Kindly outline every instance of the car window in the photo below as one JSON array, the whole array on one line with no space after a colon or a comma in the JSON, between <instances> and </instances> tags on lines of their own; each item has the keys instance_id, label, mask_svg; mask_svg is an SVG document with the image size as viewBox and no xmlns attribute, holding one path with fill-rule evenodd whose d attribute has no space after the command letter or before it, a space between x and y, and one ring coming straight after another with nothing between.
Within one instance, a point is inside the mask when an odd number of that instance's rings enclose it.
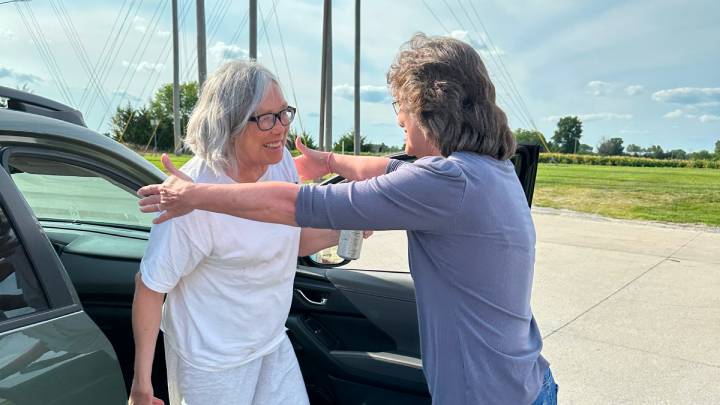
<instances>
[{"instance_id":1,"label":"car window","mask_svg":"<svg viewBox=\"0 0 720 405\"><path fill-rule=\"evenodd\" d=\"M48 309L48 304L44 294L35 276L24 249L16 235L2 208L0 208L0 321Z\"/></svg>"},{"instance_id":2,"label":"car window","mask_svg":"<svg viewBox=\"0 0 720 405\"><path fill-rule=\"evenodd\" d=\"M138 196L131 189L87 168L43 158L19 155L11 157L9 164L12 178L18 188L22 193L38 219L103 224L109 225L150 227L155 214L141 213L138 209Z\"/></svg>"}]
</instances>

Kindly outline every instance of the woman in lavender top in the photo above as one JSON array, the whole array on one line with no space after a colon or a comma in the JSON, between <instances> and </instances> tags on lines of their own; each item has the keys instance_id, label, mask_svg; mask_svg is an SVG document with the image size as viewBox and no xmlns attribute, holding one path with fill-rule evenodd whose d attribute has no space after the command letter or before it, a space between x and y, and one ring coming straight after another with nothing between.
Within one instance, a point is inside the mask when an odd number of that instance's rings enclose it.
<instances>
[{"instance_id":1,"label":"woman in lavender top","mask_svg":"<svg viewBox=\"0 0 720 405\"><path fill-rule=\"evenodd\" d=\"M164 210L158 222L200 209L261 221L306 227L339 229L408 230L410 268L416 290L424 372L434 404L556 404L556 387L547 361L541 356L542 340L530 307L535 255L535 231L526 199L510 160L517 147L504 114L495 102L495 91L479 55L472 47L455 39L417 34L402 48L388 72L388 81L399 126L404 129L406 152L420 159L411 164L380 157L341 156L308 149L298 142L302 154L295 162L301 177L310 179L333 171L354 182L327 186L274 183L225 185L195 184L174 168L166 157L162 160L173 175L165 183L141 188L141 209L147 212Z\"/></svg>"}]
</instances>

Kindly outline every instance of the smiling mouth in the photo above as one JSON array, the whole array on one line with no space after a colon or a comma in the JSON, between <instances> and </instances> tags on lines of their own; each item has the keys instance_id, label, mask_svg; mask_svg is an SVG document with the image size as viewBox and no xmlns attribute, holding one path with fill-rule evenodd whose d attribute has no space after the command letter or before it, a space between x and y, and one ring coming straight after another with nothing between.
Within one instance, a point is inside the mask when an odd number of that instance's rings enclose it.
<instances>
[{"instance_id":1,"label":"smiling mouth","mask_svg":"<svg viewBox=\"0 0 720 405\"><path fill-rule=\"evenodd\" d=\"M275 141L277 142L272 142L264 144L263 145L264 148L274 150L281 148L283 146L283 142L281 141Z\"/></svg>"}]
</instances>

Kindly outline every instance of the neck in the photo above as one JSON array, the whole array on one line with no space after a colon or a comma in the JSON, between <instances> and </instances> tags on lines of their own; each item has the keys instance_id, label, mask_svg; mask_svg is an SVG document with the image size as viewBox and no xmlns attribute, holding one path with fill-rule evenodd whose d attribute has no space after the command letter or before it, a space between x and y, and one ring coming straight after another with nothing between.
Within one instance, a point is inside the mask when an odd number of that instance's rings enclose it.
<instances>
[{"instance_id":1,"label":"neck","mask_svg":"<svg viewBox=\"0 0 720 405\"><path fill-rule=\"evenodd\" d=\"M241 183L255 183L266 171L269 165L257 165L245 164L240 160L236 158L236 169L234 173L229 170L225 172L230 178L236 182Z\"/></svg>"}]
</instances>

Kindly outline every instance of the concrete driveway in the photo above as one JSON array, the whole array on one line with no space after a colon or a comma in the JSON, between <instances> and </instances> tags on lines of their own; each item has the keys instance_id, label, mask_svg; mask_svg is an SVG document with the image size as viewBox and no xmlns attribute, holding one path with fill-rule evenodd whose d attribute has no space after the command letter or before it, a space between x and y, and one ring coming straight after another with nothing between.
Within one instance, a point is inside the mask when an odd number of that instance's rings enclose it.
<instances>
[{"instance_id":1,"label":"concrete driveway","mask_svg":"<svg viewBox=\"0 0 720 405\"><path fill-rule=\"evenodd\" d=\"M533 212L537 233L537 255L533 297L533 309L545 340L543 353L550 362L560 389L559 402L566 404L720 404L720 229L615 220L536 207ZM351 265L355 268L407 270L407 256L387 253L407 250L404 232L379 232L364 243L362 257Z\"/></svg>"},{"instance_id":2,"label":"concrete driveway","mask_svg":"<svg viewBox=\"0 0 720 405\"><path fill-rule=\"evenodd\" d=\"M685 227L608 219L535 208L534 215L538 238L536 271L533 296L533 308L545 340L544 355L549 359L561 389L560 400L565 404L720 404L720 229L698 227Z\"/></svg>"}]
</instances>

